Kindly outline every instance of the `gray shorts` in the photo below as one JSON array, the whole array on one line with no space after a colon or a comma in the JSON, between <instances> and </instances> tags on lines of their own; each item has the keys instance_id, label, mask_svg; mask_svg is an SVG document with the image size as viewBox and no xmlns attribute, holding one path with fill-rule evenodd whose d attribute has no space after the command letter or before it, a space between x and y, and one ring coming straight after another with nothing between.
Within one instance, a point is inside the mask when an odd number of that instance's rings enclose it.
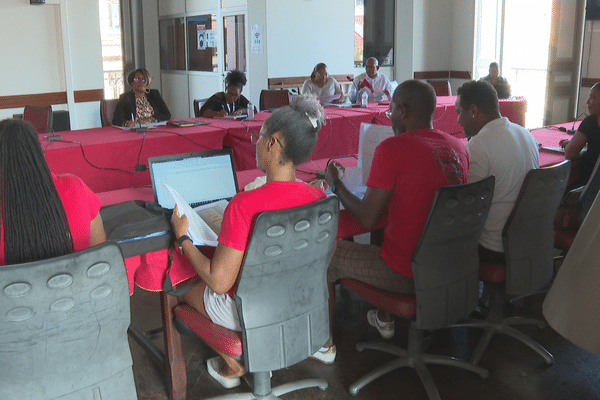
<instances>
[{"instance_id":1,"label":"gray shorts","mask_svg":"<svg viewBox=\"0 0 600 400\"><path fill-rule=\"evenodd\" d=\"M204 303L205 309L212 322L231 330L241 331L238 314L235 302L235 300L226 293L220 294L216 294L213 290L206 286L204 293Z\"/></svg>"}]
</instances>

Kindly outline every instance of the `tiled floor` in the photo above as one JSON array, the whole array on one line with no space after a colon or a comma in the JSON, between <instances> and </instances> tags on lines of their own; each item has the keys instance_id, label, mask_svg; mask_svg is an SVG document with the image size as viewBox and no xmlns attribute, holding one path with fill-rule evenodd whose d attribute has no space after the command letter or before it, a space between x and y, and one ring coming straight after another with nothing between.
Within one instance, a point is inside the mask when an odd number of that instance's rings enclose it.
<instances>
[{"instance_id":1,"label":"tiled floor","mask_svg":"<svg viewBox=\"0 0 600 400\"><path fill-rule=\"evenodd\" d=\"M431 365L430 369L442 399L514 400L531 400L600 399L600 359L573 345L548 327L540 331L529 327L522 330L543 344L555 357L554 365L547 367L538 355L513 339L503 336L495 336L480 365L490 370L490 379L483 381L477 374L449 367ZM366 315L371 306L345 288L338 293L335 314L334 336L338 350L336 362L329 366L310 359L285 370L273 372L272 386L307 377L323 377L329 382L329 388L324 393L315 387L283 396L284 399L353 399L348 393L348 386L371 369L394 357L370 349L358 354L354 345L360 341L382 341L376 330L367 324ZM184 337L184 346L187 357L188 399L201 399L218 395L248 391L249 387L244 381L239 388L225 390L206 373L204 360L214 355L211 349L196 337ZM404 368L390 373L363 388L358 395L358 399L428 399L416 373L412 369ZM165 379L159 368L137 344L130 340L138 398L142 400L168 400ZM427 351L434 354L445 354L468 359L480 332L463 328L437 332L435 342ZM132 322L142 329L151 329L160 326L159 296L137 289L132 299ZM541 298L525 302L513 310L518 314L541 317ZM396 336L390 341L401 346L406 346L408 322L396 318ZM162 338L159 334L154 342L162 348Z\"/></svg>"}]
</instances>

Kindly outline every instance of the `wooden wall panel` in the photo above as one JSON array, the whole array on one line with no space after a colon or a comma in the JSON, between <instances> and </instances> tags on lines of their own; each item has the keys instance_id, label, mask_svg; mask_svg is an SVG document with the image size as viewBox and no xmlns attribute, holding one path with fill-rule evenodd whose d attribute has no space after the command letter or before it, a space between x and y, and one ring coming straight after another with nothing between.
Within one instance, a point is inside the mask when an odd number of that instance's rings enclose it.
<instances>
[{"instance_id":1,"label":"wooden wall panel","mask_svg":"<svg viewBox=\"0 0 600 400\"><path fill-rule=\"evenodd\" d=\"M67 96L66 92L51 92L49 93L43 93L20 95L0 96L0 109L21 108L27 105L46 105L67 104ZM87 90L82 90L74 91L74 99L76 104L77 103L99 101L104 98L104 89L91 89Z\"/></svg>"}]
</instances>

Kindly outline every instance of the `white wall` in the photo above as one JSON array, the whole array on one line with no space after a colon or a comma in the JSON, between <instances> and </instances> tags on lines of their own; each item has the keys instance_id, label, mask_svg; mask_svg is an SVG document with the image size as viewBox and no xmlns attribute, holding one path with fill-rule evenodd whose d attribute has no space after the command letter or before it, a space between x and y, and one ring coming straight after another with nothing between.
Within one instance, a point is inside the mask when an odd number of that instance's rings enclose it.
<instances>
[{"instance_id":1,"label":"white wall","mask_svg":"<svg viewBox=\"0 0 600 400\"><path fill-rule=\"evenodd\" d=\"M308 76L317 63L322 62L328 65L328 73L333 74L347 74L353 72L354 30L354 2L349 0L308 0L298 1L266 0L266 23L269 28L265 38L268 45L268 77L301 76ZM250 0L248 8L251 9L252 0Z\"/></svg>"},{"instance_id":2,"label":"white wall","mask_svg":"<svg viewBox=\"0 0 600 400\"><path fill-rule=\"evenodd\" d=\"M248 0L248 10L247 8L248 22L246 27L248 30L248 42L247 46L248 50L248 82L244 90L244 95L254 104L258 107L260 91L268 86L269 68L268 63L269 45L270 43L267 37L270 28L267 24L267 14L266 9L268 0ZM251 29L253 25L258 25L262 26L263 32L263 53L253 53L251 47Z\"/></svg>"},{"instance_id":3,"label":"white wall","mask_svg":"<svg viewBox=\"0 0 600 400\"><path fill-rule=\"evenodd\" d=\"M98 0L53 0L44 5L30 5L28 0L1 0L0 5L0 38L2 38L2 55L3 61L0 65L0 76L4 77L0 90L0 96L57 92L73 90L101 89L103 84ZM99 102L74 104L70 111L72 119L72 128L83 128L100 126L99 109ZM15 113L22 113L22 108L0 110L0 118L10 117ZM69 57L65 58L63 48L63 32L67 35L70 52ZM65 108L65 106L53 106L53 109ZM67 12L62 12L65 5ZM66 73L67 68L71 73Z\"/></svg>"},{"instance_id":4,"label":"white wall","mask_svg":"<svg viewBox=\"0 0 600 400\"><path fill-rule=\"evenodd\" d=\"M64 68L62 56L62 44L60 33L60 14L55 6L33 6L29 4L29 0L2 0L0 4L0 33L3 62L0 62L0 74L3 78L0 88L0 96L65 91ZM0 110L0 119L11 117L15 113L21 113L23 108Z\"/></svg>"},{"instance_id":5,"label":"white wall","mask_svg":"<svg viewBox=\"0 0 600 400\"><path fill-rule=\"evenodd\" d=\"M104 88L102 60L102 50L99 17L99 5L98 0L61 0L60 7L67 6L67 20L61 23L67 24L68 38L70 53L70 61L72 82L67 82L67 88L74 91L100 89ZM101 126L99 108L99 101L81 103L75 103L71 118L71 129L83 129Z\"/></svg>"},{"instance_id":6,"label":"white wall","mask_svg":"<svg viewBox=\"0 0 600 400\"><path fill-rule=\"evenodd\" d=\"M414 42L414 20L413 15L414 13L413 0L397 0L396 5L396 22L394 58L394 79L400 83L405 80L413 78Z\"/></svg>"},{"instance_id":7,"label":"white wall","mask_svg":"<svg viewBox=\"0 0 600 400\"><path fill-rule=\"evenodd\" d=\"M160 58L159 34L158 15L158 0L143 0L143 13L144 49L145 59L146 61L144 67L150 72L152 79L151 87L155 89L161 89Z\"/></svg>"},{"instance_id":8,"label":"white wall","mask_svg":"<svg viewBox=\"0 0 600 400\"><path fill-rule=\"evenodd\" d=\"M415 1L414 10L414 56L413 67L414 71L446 71L451 69L452 45L453 16L452 0L424 0L422 1Z\"/></svg>"}]
</instances>

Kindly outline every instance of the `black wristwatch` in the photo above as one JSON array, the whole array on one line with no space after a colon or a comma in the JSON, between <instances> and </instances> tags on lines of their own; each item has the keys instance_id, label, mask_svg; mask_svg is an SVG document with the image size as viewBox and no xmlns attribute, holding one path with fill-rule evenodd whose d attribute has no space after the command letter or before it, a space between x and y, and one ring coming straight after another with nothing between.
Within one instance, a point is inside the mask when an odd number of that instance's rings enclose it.
<instances>
[{"instance_id":1,"label":"black wristwatch","mask_svg":"<svg viewBox=\"0 0 600 400\"><path fill-rule=\"evenodd\" d=\"M335 194L338 187L338 184L342 181L338 178L336 179L335 179L333 183L329 186L332 192L333 193Z\"/></svg>"},{"instance_id":2,"label":"black wristwatch","mask_svg":"<svg viewBox=\"0 0 600 400\"><path fill-rule=\"evenodd\" d=\"M183 249L182 246L184 241L189 240L191 241L190 237L188 235L184 235L182 236L176 240L176 243L178 247L180 254L183 254Z\"/></svg>"}]
</instances>

